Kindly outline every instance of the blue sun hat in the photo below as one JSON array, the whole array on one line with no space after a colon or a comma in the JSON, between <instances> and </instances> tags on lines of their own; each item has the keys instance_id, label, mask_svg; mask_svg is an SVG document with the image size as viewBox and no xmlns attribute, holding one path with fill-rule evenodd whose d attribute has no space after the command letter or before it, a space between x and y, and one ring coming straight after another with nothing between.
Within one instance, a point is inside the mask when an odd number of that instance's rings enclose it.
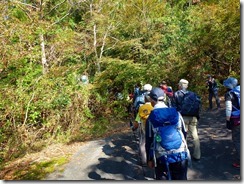
<instances>
[{"instance_id":1,"label":"blue sun hat","mask_svg":"<svg viewBox=\"0 0 244 184\"><path fill-rule=\"evenodd\" d=\"M234 89L237 85L238 84L238 80L237 79L233 77L231 77L227 78L226 80L224 80L223 84L226 88L230 89Z\"/></svg>"}]
</instances>

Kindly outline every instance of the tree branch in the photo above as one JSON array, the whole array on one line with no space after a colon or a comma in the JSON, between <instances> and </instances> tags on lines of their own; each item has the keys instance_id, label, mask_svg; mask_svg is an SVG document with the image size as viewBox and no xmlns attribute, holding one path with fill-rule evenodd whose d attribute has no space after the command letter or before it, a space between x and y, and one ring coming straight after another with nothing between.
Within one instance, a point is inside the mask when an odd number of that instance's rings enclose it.
<instances>
[{"instance_id":1,"label":"tree branch","mask_svg":"<svg viewBox=\"0 0 244 184\"><path fill-rule=\"evenodd\" d=\"M63 20L63 19L69 15L70 15L70 12L71 8L70 8L68 13L61 18L55 22L50 25L52 26L58 23Z\"/></svg>"},{"instance_id":2,"label":"tree branch","mask_svg":"<svg viewBox=\"0 0 244 184\"><path fill-rule=\"evenodd\" d=\"M31 7L32 8L39 9L35 6L31 5L30 4L17 1L13 0L10 0L10 2L20 4Z\"/></svg>"},{"instance_id":3,"label":"tree branch","mask_svg":"<svg viewBox=\"0 0 244 184\"><path fill-rule=\"evenodd\" d=\"M52 8L49 12L44 15L44 16L49 14L50 13L59 6L67 1L68 0L63 0L65 1L61 2Z\"/></svg>"}]
</instances>

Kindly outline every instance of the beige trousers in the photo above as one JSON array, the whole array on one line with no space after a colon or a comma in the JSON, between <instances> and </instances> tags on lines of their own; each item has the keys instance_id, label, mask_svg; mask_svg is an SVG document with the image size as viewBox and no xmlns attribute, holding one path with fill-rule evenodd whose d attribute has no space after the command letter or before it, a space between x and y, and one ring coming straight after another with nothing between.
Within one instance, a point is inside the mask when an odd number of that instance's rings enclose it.
<instances>
[{"instance_id":1,"label":"beige trousers","mask_svg":"<svg viewBox=\"0 0 244 184\"><path fill-rule=\"evenodd\" d=\"M194 148L193 155L192 155L195 159L199 159L201 158L200 141L198 135L197 124L198 126L198 121L196 117L187 116L183 116L183 117L185 124L187 133L187 137L189 134L193 139L193 144Z\"/></svg>"}]
</instances>

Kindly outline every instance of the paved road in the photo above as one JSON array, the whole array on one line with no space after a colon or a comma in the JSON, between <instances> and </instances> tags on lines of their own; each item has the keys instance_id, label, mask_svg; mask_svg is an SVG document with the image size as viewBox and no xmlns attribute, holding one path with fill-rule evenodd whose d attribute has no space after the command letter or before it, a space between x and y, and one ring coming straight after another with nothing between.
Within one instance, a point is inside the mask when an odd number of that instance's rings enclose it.
<instances>
[{"instance_id":1,"label":"paved road","mask_svg":"<svg viewBox=\"0 0 244 184\"><path fill-rule=\"evenodd\" d=\"M127 131L129 132L118 134L108 138L89 142L80 148L80 152L74 153L72 160L65 167L63 172L56 172L49 175L46 179L49 180L153 180L153 171L146 167L141 167L138 160L137 147L137 143L131 131ZM188 180L202 180L206 181L229 180L240 180L240 170L232 167L232 159L231 157L234 153L233 146L231 140L231 132L225 128L224 108L220 110L214 110L210 112L203 112L199 125L199 134L201 143L202 157L200 161L192 163L192 167L188 169ZM192 151L192 140L188 138L189 149Z\"/></svg>"}]
</instances>

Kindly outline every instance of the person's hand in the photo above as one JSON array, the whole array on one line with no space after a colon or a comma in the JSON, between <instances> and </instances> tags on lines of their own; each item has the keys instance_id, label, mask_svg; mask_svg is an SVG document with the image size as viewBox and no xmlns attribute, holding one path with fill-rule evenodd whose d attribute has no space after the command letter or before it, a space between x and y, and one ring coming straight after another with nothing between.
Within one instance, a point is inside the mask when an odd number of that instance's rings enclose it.
<instances>
[{"instance_id":1,"label":"person's hand","mask_svg":"<svg viewBox=\"0 0 244 184\"><path fill-rule=\"evenodd\" d=\"M148 161L147 164L149 168L154 168L154 161Z\"/></svg>"},{"instance_id":2,"label":"person's hand","mask_svg":"<svg viewBox=\"0 0 244 184\"><path fill-rule=\"evenodd\" d=\"M133 131L136 131L139 125L138 122L134 122L132 128Z\"/></svg>"}]
</instances>

